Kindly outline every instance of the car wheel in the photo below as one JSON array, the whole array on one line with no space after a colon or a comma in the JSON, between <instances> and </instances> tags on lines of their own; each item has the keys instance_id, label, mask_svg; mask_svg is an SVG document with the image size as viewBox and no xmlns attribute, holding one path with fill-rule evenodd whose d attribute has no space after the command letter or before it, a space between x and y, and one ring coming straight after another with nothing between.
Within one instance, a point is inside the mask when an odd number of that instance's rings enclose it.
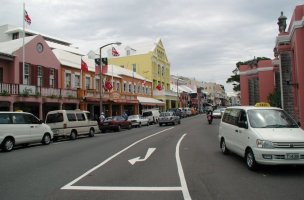
<instances>
[{"instance_id":1,"label":"car wheel","mask_svg":"<svg viewBox=\"0 0 304 200\"><path fill-rule=\"evenodd\" d=\"M220 146L221 150L223 154L228 154L229 150L227 149L226 144L224 139L221 139Z\"/></svg>"},{"instance_id":2,"label":"car wheel","mask_svg":"<svg viewBox=\"0 0 304 200\"><path fill-rule=\"evenodd\" d=\"M12 150L14 146L14 142L13 138L7 138L3 141L2 146L3 151L8 152Z\"/></svg>"},{"instance_id":3,"label":"car wheel","mask_svg":"<svg viewBox=\"0 0 304 200\"><path fill-rule=\"evenodd\" d=\"M142 126L140 122L138 126L139 127L141 127Z\"/></svg>"},{"instance_id":4,"label":"car wheel","mask_svg":"<svg viewBox=\"0 0 304 200\"><path fill-rule=\"evenodd\" d=\"M129 131L131 128L132 130L132 126L131 122L128 126Z\"/></svg>"},{"instance_id":5,"label":"car wheel","mask_svg":"<svg viewBox=\"0 0 304 200\"><path fill-rule=\"evenodd\" d=\"M150 124L149 120L147 123L147 126L151 125Z\"/></svg>"},{"instance_id":6,"label":"car wheel","mask_svg":"<svg viewBox=\"0 0 304 200\"><path fill-rule=\"evenodd\" d=\"M162 126L162 123L159 123L159 126Z\"/></svg>"},{"instance_id":7,"label":"car wheel","mask_svg":"<svg viewBox=\"0 0 304 200\"><path fill-rule=\"evenodd\" d=\"M75 140L77 136L76 131L73 130L70 135L70 140Z\"/></svg>"},{"instance_id":8,"label":"car wheel","mask_svg":"<svg viewBox=\"0 0 304 200\"><path fill-rule=\"evenodd\" d=\"M102 134L103 133L106 133L106 129L101 129Z\"/></svg>"},{"instance_id":9,"label":"car wheel","mask_svg":"<svg viewBox=\"0 0 304 200\"><path fill-rule=\"evenodd\" d=\"M118 125L116 131L119 132L121 131L121 127L122 126Z\"/></svg>"},{"instance_id":10,"label":"car wheel","mask_svg":"<svg viewBox=\"0 0 304 200\"><path fill-rule=\"evenodd\" d=\"M49 145L51 142L51 138L50 133L49 135L48 133L44 135L42 139L42 144L47 145Z\"/></svg>"},{"instance_id":11,"label":"car wheel","mask_svg":"<svg viewBox=\"0 0 304 200\"><path fill-rule=\"evenodd\" d=\"M95 132L94 128L91 128L89 132L89 137L94 137Z\"/></svg>"},{"instance_id":12,"label":"car wheel","mask_svg":"<svg viewBox=\"0 0 304 200\"><path fill-rule=\"evenodd\" d=\"M181 120L178 120L178 124L181 124Z\"/></svg>"},{"instance_id":13,"label":"car wheel","mask_svg":"<svg viewBox=\"0 0 304 200\"><path fill-rule=\"evenodd\" d=\"M245 156L246 162L246 166L247 164L248 169L253 170L255 170L257 168L258 164L256 163L254 155L251 149L248 149L246 152Z\"/></svg>"}]
</instances>

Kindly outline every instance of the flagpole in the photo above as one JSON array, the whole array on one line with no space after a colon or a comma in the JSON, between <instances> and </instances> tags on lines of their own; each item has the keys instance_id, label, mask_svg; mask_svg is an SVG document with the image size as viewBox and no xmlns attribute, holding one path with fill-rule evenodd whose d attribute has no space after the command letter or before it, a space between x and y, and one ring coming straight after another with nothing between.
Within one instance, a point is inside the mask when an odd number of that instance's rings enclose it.
<instances>
[{"instance_id":1,"label":"flagpole","mask_svg":"<svg viewBox=\"0 0 304 200\"><path fill-rule=\"evenodd\" d=\"M23 62L22 66L23 66L22 70L24 70L25 66L25 50L24 46L25 42L25 22L24 18L25 14L25 4L23 1L23 14L22 18L23 24L23 39L22 52L22 56L23 54L22 59L22 64Z\"/></svg>"}]
</instances>

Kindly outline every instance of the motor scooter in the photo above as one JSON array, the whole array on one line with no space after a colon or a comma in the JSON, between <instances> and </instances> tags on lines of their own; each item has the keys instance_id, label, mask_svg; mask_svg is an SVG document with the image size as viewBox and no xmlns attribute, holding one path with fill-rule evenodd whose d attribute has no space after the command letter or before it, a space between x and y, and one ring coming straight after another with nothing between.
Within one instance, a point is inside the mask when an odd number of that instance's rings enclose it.
<instances>
[{"instance_id":1,"label":"motor scooter","mask_svg":"<svg viewBox=\"0 0 304 200\"><path fill-rule=\"evenodd\" d=\"M213 119L212 113L208 113L207 116L208 124L211 124Z\"/></svg>"}]
</instances>

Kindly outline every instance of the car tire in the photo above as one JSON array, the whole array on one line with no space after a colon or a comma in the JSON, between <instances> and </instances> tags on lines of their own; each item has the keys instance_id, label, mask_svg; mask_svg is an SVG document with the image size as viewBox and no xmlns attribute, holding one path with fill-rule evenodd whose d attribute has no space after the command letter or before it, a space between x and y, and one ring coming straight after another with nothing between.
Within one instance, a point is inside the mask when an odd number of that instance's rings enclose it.
<instances>
[{"instance_id":1,"label":"car tire","mask_svg":"<svg viewBox=\"0 0 304 200\"><path fill-rule=\"evenodd\" d=\"M178 120L178 124L181 124L181 120Z\"/></svg>"},{"instance_id":2,"label":"car tire","mask_svg":"<svg viewBox=\"0 0 304 200\"><path fill-rule=\"evenodd\" d=\"M8 152L9 152L13 149L14 145L14 139L12 138L6 138L2 143L1 147L3 151Z\"/></svg>"},{"instance_id":3,"label":"car tire","mask_svg":"<svg viewBox=\"0 0 304 200\"><path fill-rule=\"evenodd\" d=\"M101 129L102 134L103 133L106 133L106 129Z\"/></svg>"},{"instance_id":4,"label":"car tire","mask_svg":"<svg viewBox=\"0 0 304 200\"><path fill-rule=\"evenodd\" d=\"M141 127L142 126L140 122L138 126L139 127Z\"/></svg>"},{"instance_id":5,"label":"car tire","mask_svg":"<svg viewBox=\"0 0 304 200\"><path fill-rule=\"evenodd\" d=\"M94 128L91 128L89 132L89 137L94 137L95 133L95 132Z\"/></svg>"},{"instance_id":6,"label":"car tire","mask_svg":"<svg viewBox=\"0 0 304 200\"><path fill-rule=\"evenodd\" d=\"M116 131L119 132L121 131L121 127L122 126L118 125Z\"/></svg>"},{"instance_id":7,"label":"car tire","mask_svg":"<svg viewBox=\"0 0 304 200\"><path fill-rule=\"evenodd\" d=\"M42 140L42 144L47 145L49 145L51 142L51 138L50 134L47 133L43 136Z\"/></svg>"},{"instance_id":8,"label":"car tire","mask_svg":"<svg viewBox=\"0 0 304 200\"><path fill-rule=\"evenodd\" d=\"M220 147L223 154L227 155L229 153L229 149L228 151L225 141L225 140L226 139L222 138L220 143Z\"/></svg>"},{"instance_id":9,"label":"car tire","mask_svg":"<svg viewBox=\"0 0 304 200\"><path fill-rule=\"evenodd\" d=\"M162 123L159 123L159 126L162 126Z\"/></svg>"},{"instance_id":10,"label":"car tire","mask_svg":"<svg viewBox=\"0 0 304 200\"><path fill-rule=\"evenodd\" d=\"M77 134L76 131L72 130L74 131L71 131L70 138L70 140L75 140L77 138Z\"/></svg>"},{"instance_id":11,"label":"car tire","mask_svg":"<svg viewBox=\"0 0 304 200\"><path fill-rule=\"evenodd\" d=\"M248 170L249 169L253 171L257 169L258 165L256 162L254 155L251 149L248 149L245 154L245 159Z\"/></svg>"}]
</instances>

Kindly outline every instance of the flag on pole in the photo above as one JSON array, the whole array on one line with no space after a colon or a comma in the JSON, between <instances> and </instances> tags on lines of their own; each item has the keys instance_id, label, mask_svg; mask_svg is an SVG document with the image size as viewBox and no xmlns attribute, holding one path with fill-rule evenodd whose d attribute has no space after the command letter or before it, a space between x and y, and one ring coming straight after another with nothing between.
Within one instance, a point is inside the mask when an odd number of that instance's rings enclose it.
<instances>
[{"instance_id":1,"label":"flag on pole","mask_svg":"<svg viewBox=\"0 0 304 200\"><path fill-rule=\"evenodd\" d=\"M120 56L119 52L113 47L112 48L112 55L115 56Z\"/></svg>"},{"instance_id":2,"label":"flag on pole","mask_svg":"<svg viewBox=\"0 0 304 200\"><path fill-rule=\"evenodd\" d=\"M146 80L142 80L141 84L143 85L141 86L145 86L146 82Z\"/></svg>"},{"instance_id":3,"label":"flag on pole","mask_svg":"<svg viewBox=\"0 0 304 200\"><path fill-rule=\"evenodd\" d=\"M105 83L105 89L107 90L111 90L113 87L109 80L106 80Z\"/></svg>"},{"instance_id":4,"label":"flag on pole","mask_svg":"<svg viewBox=\"0 0 304 200\"><path fill-rule=\"evenodd\" d=\"M160 90L158 91L162 90L162 87L159 83L156 87L156 89Z\"/></svg>"},{"instance_id":5,"label":"flag on pole","mask_svg":"<svg viewBox=\"0 0 304 200\"><path fill-rule=\"evenodd\" d=\"M81 70L85 72L88 72L88 66L81 58Z\"/></svg>"},{"instance_id":6,"label":"flag on pole","mask_svg":"<svg viewBox=\"0 0 304 200\"><path fill-rule=\"evenodd\" d=\"M24 10L24 19L28 24L29 26L31 23L31 19L28 14L26 10Z\"/></svg>"},{"instance_id":7,"label":"flag on pole","mask_svg":"<svg viewBox=\"0 0 304 200\"><path fill-rule=\"evenodd\" d=\"M100 66L99 65L95 65L95 75L101 74L100 73Z\"/></svg>"}]
</instances>

